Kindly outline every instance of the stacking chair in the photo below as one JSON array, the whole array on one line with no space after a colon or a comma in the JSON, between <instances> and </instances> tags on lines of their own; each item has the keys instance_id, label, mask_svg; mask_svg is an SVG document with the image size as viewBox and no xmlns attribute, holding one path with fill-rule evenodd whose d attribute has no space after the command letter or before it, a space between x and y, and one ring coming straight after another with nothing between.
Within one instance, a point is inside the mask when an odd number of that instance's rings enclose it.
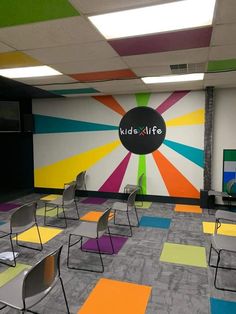
<instances>
[{"instance_id":1,"label":"stacking chair","mask_svg":"<svg viewBox=\"0 0 236 314\"><path fill-rule=\"evenodd\" d=\"M44 225L51 226L56 226L51 224L47 223L47 212L48 212L55 209L57 210L57 217L63 219L65 223L65 225L59 227L63 227L66 228L67 226L67 220L79 220L80 216L79 215L77 203L75 198L75 194L76 184L75 182L66 186L63 192L63 195L58 197L57 199L45 203L45 204ZM70 217L66 216L65 211L66 208L69 208L73 206L75 206L76 212L76 216L78 217ZM62 208L62 217L59 217L59 208Z\"/></svg>"},{"instance_id":2,"label":"stacking chair","mask_svg":"<svg viewBox=\"0 0 236 314\"><path fill-rule=\"evenodd\" d=\"M47 296L49 292L53 289L57 282L60 281L61 286L66 306L67 313L70 314L69 308L68 304L62 279L60 275L60 258L62 246L55 251L49 254L41 260L34 266L28 270L24 270L20 273L13 279L4 285L0 289L0 310L8 306L12 308L20 310L23 313L27 312L36 313L30 309L35 305L39 303L43 298ZM3 305L1 308L1 303Z\"/></svg>"},{"instance_id":3,"label":"stacking chair","mask_svg":"<svg viewBox=\"0 0 236 314\"><path fill-rule=\"evenodd\" d=\"M114 212L114 223L115 225L124 226L128 226L130 230L130 234L128 236L132 237L132 227L138 227L139 225L139 220L137 212L137 209L135 205L135 199L137 194L139 190L139 188L134 189L129 195L126 203L124 202L116 202L112 205L112 209ZM124 224L118 223L116 221L116 216L117 212L121 212L126 213L127 217L128 224ZM132 225L130 221L130 216L129 216L131 211L134 211L137 221L137 223L136 225Z\"/></svg>"},{"instance_id":4,"label":"stacking chair","mask_svg":"<svg viewBox=\"0 0 236 314\"><path fill-rule=\"evenodd\" d=\"M13 263L11 264L0 259L0 263L10 266L15 267L16 265L16 256L13 245L13 237L16 236L16 245L39 251L43 250L43 247L41 238L36 218L36 210L37 206L36 202L30 204L26 204L16 209L10 218L9 222L0 226L0 238L10 237L10 244L12 252L13 259ZM39 247L35 247L24 245L19 243L18 238L18 234L23 232L34 226L36 227L36 231L39 241Z\"/></svg>"},{"instance_id":5,"label":"stacking chair","mask_svg":"<svg viewBox=\"0 0 236 314\"><path fill-rule=\"evenodd\" d=\"M68 250L67 259L67 267L71 269L81 270L101 273L104 272L104 266L102 256L102 254L107 254L109 255L114 254L114 249L110 232L108 225L108 220L111 209L109 207L103 214L99 219L97 222L85 221L81 221L79 225L69 236ZM72 266L70 264L70 248L78 243L80 243L80 249L83 251L99 254L101 266L102 267L97 270L87 268L83 268ZM113 253L107 252L102 252L100 248L99 241L98 241L101 236L105 234L106 231L108 231L112 252ZM83 248L83 237L96 240L98 252L85 250ZM72 243L72 237L76 238L77 236L80 239Z\"/></svg>"},{"instance_id":6,"label":"stacking chair","mask_svg":"<svg viewBox=\"0 0 236 314\"><path fill-rule=\"evenodd\" d=\"M79 175L76 176L76 180L68 183L65 183L64 186L71 185L69 184L76 183L76 190L80 190L84 189L85 190L87 189L86 185L86 181L85 179L86 175L86 171L83 171L77 174Z\"/></svg>"},{"instance_id":7,"label":"stacking chair","mask_svg":"<svg viewBox=\"0 0 236 314\"><path fill-rule=\"evenodd\" d=\"M143 192L142 183L144 177L144 173L142 173L139 177L137 185L131 184L127 184L124 188L124 193L128 193L129 194L134 191L134 190L139 189L139 191L143 196ZM139 206L143 206L143 201L141 201L141 205Z\"/></svg>"}]
</instances>

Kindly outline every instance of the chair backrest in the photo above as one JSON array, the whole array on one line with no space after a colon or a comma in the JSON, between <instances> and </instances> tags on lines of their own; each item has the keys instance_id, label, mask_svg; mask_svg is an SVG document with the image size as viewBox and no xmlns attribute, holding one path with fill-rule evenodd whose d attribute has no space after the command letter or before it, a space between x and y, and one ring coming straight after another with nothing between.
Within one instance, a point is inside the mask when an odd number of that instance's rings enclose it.
<instances>
[{"instance_id":1,"label":"chair backrest","mask_svg":"<svg viewBox=\"0 0 236 314\"><path fill-rule=\"evenodd\" d=\"M63 197L62 195L63 202L66 206L66 204L70 204L74 202L75 197L76 183L74 182L66 186L63 192Z\"/></svg>"},{"instance_id":2,"label":"chair backrest","mask_svg":"<svg viewBox=\"0 0 236 314\"><path fill-rule=\"evenodd\" d=\"M85 187L85 179L86 171L83 171L79 173L76 178L76 189L81 189Z\"/></svg>"},{"instance_id":3,"label":"chair backrest","mask_svg":"<svg viewBox=\"0 0 236 314\"><path fill-rule=\"evenodd\" d=\"M138 181L138 186L141 187L142 187L142 183L144 175L144 173L142 173L139 178Z\"/></svg>"},{"instance_id":4,"label":"chair backrest","mask_svg":"<svg viewBox=\"0 0 236 314\"><path fill-rule=\"evenodd\" d=\"M127 201L127 209L133 209L131 208L135 207L135 200L136 196L139 191L139 188L137 188L129 194Z\"/></svg>"},{"instance_id":5,"label":"chair backrest","mask_svg":"<svg viewBox=\"0 0 236 314\"><path fill-rule=\"evenodd\" d=\"M106 231L108 224L108 220L111 209L112 208L108 208L108 210L107 208L99 219L97 223L97 230L98 234Z\"/></svg>"},{"instance_id":6,"label":"chair backrest","mask_svg":"<svg viewBox=\"0 0 236 314\"><path fill-rule=\"evenodd\" d=\"M37 203L35 202L27 204L26 204L16 209L14 213L11 216L10 221L10 225L11 231L13 234L15 230L17 234L22 228L22 231L27 229L34 225L36 221L36 213Z\"/></svg>"},{"instance_id":7,"label":"chair backrest","mask_svg":"<svg viewBox=\"0 0 236 314\"><path fill-rule=\"evenodd\" d=\"M43 297L47 295L53 287L60 275L60 258L62 246L56 250L45 257L29 270L24 279L22 291L23 300L33 297L35 298L35 304L40 301Z\"/></svg>"}]
</instances>

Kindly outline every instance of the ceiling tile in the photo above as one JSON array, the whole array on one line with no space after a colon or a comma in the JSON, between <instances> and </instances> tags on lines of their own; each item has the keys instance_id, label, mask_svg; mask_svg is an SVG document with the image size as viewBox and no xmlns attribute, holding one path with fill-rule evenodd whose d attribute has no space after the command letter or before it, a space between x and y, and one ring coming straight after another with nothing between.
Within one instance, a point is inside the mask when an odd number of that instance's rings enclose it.
<instances>
[{"instance_id":1,"label":"ceiling tile","mask_svg":"<svg viewBox=\"0 0 236 314\"><path fill-rule=\"evenodd\" d=\"M18 51L14 51L12 52L0 53L0 69L9 68L23 67L30 66L37 66L42 64L37 60L29 56L22 52Z\"/></svg>"},{"instance_id":2,"label":"ceiling tile","mask_svg":"<svg viewBox=\"0 0 236 314\"><path fill-rule=\"evenodd\" d=\"M132 68L133 72L135 72L137 76L141 77L142 76L155 76L166 75L171 74L171 70L169 66L167 65L159 65L161 66L143 67L136 67Z\"/></svg>"},{"instance_id":3,"label":"ceiling tile","mask_svg":"<svg viewBox=\"0 0 236 314\"><path fill-rule=\"evenodd\" d=\"M195 82L181 82L177 83L161 84L149 84L148 86L148 90L151 92L168 92L188 90L202 90L204 87L204 85L202 81L199 81Z\"/></svg>"},{"instance_id":4,"label":"ceiling tile","mask_svg":"<svg viewBox=\"0 0 236 314\"><path fill-rule=\"evenodd\" d=\"M57 76L40 77L28 78L21 78L17 79L17 81L36 86L36 84L39 88L39 85L51 84L49 86L53 84L61 84L66 83L64 84L76 82L75 80L68 76L64 75L59 75Z\"/></svg>"},{"instance_id":5,"label":"ceiling tile","mask_svg":"<svg viewBox=\"0 0 236 314\"><path fill-rule=\"evenodd\" d=\"M236 86L236 71L233 71L229 72L213 73L205 74L204 85L205 87L208 86L223 87L228 86L232 86L232 85Z\"/></svg>"},{"instance_id":6,"label":"ceiling tile","mask_svg":"<svg viewBox=\"0 0 236 314\"><path fill-rule=\"evenodd\" d=\"M46 85L40 84L35 86L38 87L44 90L55 90L72 89L80 89L89 88L90 86L88 84L84 83L78 83L77 81L73 80L73 82L67 82L69 83L63 82L60 83L62 84L56 84L58 83L54 82L55 84L52 83L47 85L47 83L44 84Z\"/></svg>"},{"instance_id":7,"label":"ceiling tile","mask_svg":"<svg viewBox=\"0 0 236 314\"><path fill-rule=\"evenodd\" d=\"M38 49L30 50L26 50L25 52L35 58L46 64L52 64L61 63L83 61L83 60L104 59L118 56L117 54L110 46L106 41L98 41L100 42L87 43L85 44L69 45L57 47Z\"/></svg>"},{"instance_id":8,"label":"ceiling tile","mask_svg":"<svg viewBox=\"0 0 236 314\"><path fill-rule=\"evenodd\" d=\"M235 37L236 29L236 23L232 24L215 25L212 36L211 45L215 46L220 45L229 45L236 44L236 35Z\"/></svg>"},{"instance_id":9,"label":"ceiling tile","mask_svg":"<svg viewBox=\"0 0 236 314\"><path fill-rule=\"evenodd\" d=\"M209 60L217 60L230 59L234 59L236 56L236 45L225 45L223 46L219 46L211 47L209 53Z\"/></svg>"},{"instance_id":10,"label":"ceiling tile","mask_svg":"<svg viewBox=\"0 0 236 314\"><path fill-rule=\"evenodd\" d=\"M0 53L12 51L14 51L14 48L11 47L7 45L2 42L0 42Z\"/></svg>"},{"instance_id":11,"label":"ceiling tile","mask_svg":"<svg viewBox=\"0 0 236 314\"><path fill-rule=\"evenodd\" d=\"M79 81L91 81L89 82L95 81L110 80L128 78L135 78L136 76L131 70L127 69L120 69L122 70L109 71L95 72L83 73L71 74L70 76L75 79Z\"/></svg>"},{"instance_id":12,"label":"ceiling tile","mask_svg":"<svg viewBox=\"0 0 236 314\"><path fill-rule=\"evenodd\" d=\"M220 24L235 23L236 21L236 13L235 15L236 9L236 1L234 0L218 0L217 6L216 17L215 22L216 20L216 24Z\"/></svg>"},{"instance_id":13,"label":"ceiling tile","mask_svg":"<svg viewBox=\"0 0 236 314\"><path fill-rule=\"evenodd\" d=\"M89 42L94 41L104 40L103 36L92 26L90 22L83 17L79 16L80 17L75 17L44 22L40 23L36 23L12 27L0 28L0 40L6 44L19 50L33 49L40 48L51 47L64 46L72 44Z\"/></svg>"},{"instance_id":14,"label":"ceiling tile","mask_svg":"<svg viewBox=\"0 0 236 314\"><path fill-rule=\"evenodd\" d=\"M18 1L20 0L0 0L0 28L3 27L24 24L31 23L48 20L62 18L79 15L79 12L66 0L57 0L43 1L43 3L40 1L24 0Z\"/></svg>"},{"instance_id":15,"label":"ceiling tile","mask_svg":"<svg viewBox=\"0 0 236 314\"><path fill-rule=\"evenodd\" d=\"M124 56L136 55L141 54L150 53L171 51L176 50L191 49L195 48L208 47L210 43L211 35L212 31L212 27L206 27L202 28L172 32L134 37L118 39L110 40L108 41L111 46L116 50L119 55Z\"/></svg>"}]
</instances>

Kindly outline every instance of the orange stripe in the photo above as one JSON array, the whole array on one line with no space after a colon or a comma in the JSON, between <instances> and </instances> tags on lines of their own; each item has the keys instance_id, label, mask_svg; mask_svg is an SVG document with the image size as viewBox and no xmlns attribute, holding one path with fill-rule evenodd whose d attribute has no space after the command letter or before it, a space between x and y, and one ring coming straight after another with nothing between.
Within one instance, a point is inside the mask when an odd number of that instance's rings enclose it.
<instances>
[{"instance_id":1,"label":"orange stripe","mask_svg":"<svg viewBox=\"0 0 236 314\"><path fill-rule=\"evenodd\" d=\"M81 81L89 81L91 82L101 80L119 79L128 78L137 78L137 77L134 72L128 69L123 69L121 70L106 71L96 72L83 73L71 74L70 76L75 79Z\"/></svg>"},{"instance_id":2,"label":"orange stripe","mask_svg":"<svg viewBox=\"0 0 236 314\"><path fill-rule=\"evenodd\" d=\"M104 105L113 110L119 114L123 116L126 112L125 111L117 101L111 96L93 96L93 98L100 102Z\"/></svg>"},{"instance_id":3,"label":"orange stripe","mask_svg":"<svg viewBox=\"0 0 236 314\"><path fill-rule=\"evenodd\" d=\"M170 196L184 197L188 197L199 198L199 192L180 172L180 171L175 168L159 151L155 151L153 154L154 159L159 170L165 183Z\"/></svg>"},{"instance_id":4,"label":"orange stripe","mask_svg":"<svg viewBox=\"0 0 236 314\"><path fill-rule=\"evenodd\" d=\"M176 205L174 210L177 212L195 213L202 213L202 208L201 210L200 206L192 205L188 205L178 204Z\"/></svg>"}]
</instances>

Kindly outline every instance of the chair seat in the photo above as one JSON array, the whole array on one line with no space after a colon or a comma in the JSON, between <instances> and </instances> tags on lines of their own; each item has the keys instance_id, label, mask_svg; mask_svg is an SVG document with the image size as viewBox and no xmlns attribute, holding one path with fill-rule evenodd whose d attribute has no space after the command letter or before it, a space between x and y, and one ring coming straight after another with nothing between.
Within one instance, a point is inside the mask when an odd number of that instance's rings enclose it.
<instances>
[{"instance_id":1,"label":"chair seat","mask_svg":"<svg viewBox=\"0 0 236 314\"><path fill-rule=\"evenodd\" d=\"M96 239L98 235L97 234L97 223L95 222L91 222L84 221L80 222L79 226L72 231L72 234L75 235L91 238ZM104 232L106 231L99 233L99 238Z\"/></svg>"},{"instance_id":2,"label":"chair seat","mask_svg":"<svg viewBox=\"0 0 236 314\"><path fill-rule=\"evenodd\" d=\"M23 309L24 305L23 306L22 291L23 279L25 275L25 274L29 271L25 270L18 275L13 279L4 285L0 288L0 304L1 302L3 303L11 306L18 309Z\"/></svg>"},{"instance_id":3,"label":"chair seat","mask_svg":"<svg viewBox=\"0 0 236 314\"><path fill-rule=\"evenodd\" d=\"M123 212L127 211L127 204L123 202L115 202L114 204L113 202L112 209L113 210L114 210L125 211Z\"/></svg>"},{"instance_id":4,"label":"chair seat","mask_svg":"<svg viewBox=\"0 0 236 314\"><path fill-rule=\"evenodd\" d=\"M215 249L220 250L225 250L229 251L236 252L236 237L232 236L228 236L216 234L212 235L212 244Z\"/></svg>"},{"instance_id":5,"label":"chair seat","mask_svg":"<svg viewBox=\"0 0 236 314\"><path fill-rule=\"evenodd\" d=\"M223 210L217 210L215 214L215 218L217 219L221 219L233 221L236 221L236 213L234 212L227 211Z\"/></svg>"}]
</instances>

